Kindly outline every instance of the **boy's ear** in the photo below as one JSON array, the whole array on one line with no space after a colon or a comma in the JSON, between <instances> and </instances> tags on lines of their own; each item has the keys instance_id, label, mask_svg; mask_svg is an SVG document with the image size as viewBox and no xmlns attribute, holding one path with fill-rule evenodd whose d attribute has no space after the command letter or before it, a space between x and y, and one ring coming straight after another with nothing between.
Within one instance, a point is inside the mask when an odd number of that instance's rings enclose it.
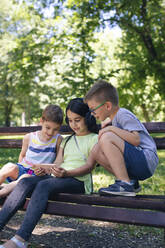
<instances>
[{"instance_id":1,"label":"boy's ear","mask_svg":"<svg viewBox=\"0 0 165 248\"><path fill-rule=\"evenodd\" d=\"M112 103L109 101L106 102L107 109L109 112L112 108Z\"/></svg>"}]
</instances>

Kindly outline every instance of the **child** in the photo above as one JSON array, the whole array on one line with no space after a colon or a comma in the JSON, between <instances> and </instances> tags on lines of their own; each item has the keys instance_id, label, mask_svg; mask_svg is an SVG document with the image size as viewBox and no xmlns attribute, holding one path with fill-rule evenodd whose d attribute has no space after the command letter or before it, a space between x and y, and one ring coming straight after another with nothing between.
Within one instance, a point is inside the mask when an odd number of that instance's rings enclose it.
<instances>
[{"instance_id":1,"label":"child","mask_svg":"<svg viewBox=\"0 0 165 248\"><path fill-rule=\"evenodd\" d=\"M27 195L33 191L23 222L16 234L11 240L7 241L4 245L0 245L0 247L13 248L19 247L24 248L28 246L27 242L29 239L33 230L46 208L48 199L51 194L64 193L92 193L92 182L88 167L84 165L87 158L92 148L97 143L98 135L94 132L97 132L97 127L95 117L90 115L89 109L87 103L86 105L80 97L75 99L71 100L66 109L66 121L74 132L70 137L65 138L62 142L56 159L55 164L52 168L52 172L55 177L49 175L39 176L35 176L28 178L22 178L13 191L8 197L3 206L0 212L0 231L9 220L23 204ZM91 163L89 167L93 167L95 165ZM83 173L86 169L86 175Z\"/></svg>"},{"instance_id":2,"label":"child","mask_svg":"<svg viewBox=\"0 0 165 248\"><path fill-rule=\"evenodd\" d=\"M58 133L61 125L63 121L63 113L60 107L56 105L48 105L43 112L40 122L42 127L41 131L37 131L35 132L29 133L24 136L22 148L19 157L18 163L16 164L10 162L4 165L0 171L0 185L6 180L11 183L7 184L2 184L0 191L0 197L5 196L11 192L19 180L24 177L28 177L37 174L42 174L48 172L48 171L39 168L33 170L34 165L38 163L53 163L55 160L62 138Z\"/></svg>"},{"instance_id":3,"label":"child","mask_svg":"<svg viewBox=\"0 0 165 248\"><path fill-rule=\"evenodd\" d=\"M91 156L95 160L116 177L115 183L106 188L102 188L98 191L102 196L103 194L107 195L112 194L116 195L135 196L136 192L140 191L140 187L137 180L144 180L152 176L158 164L158 158L155 143L144 126L133 113L126 109L119 107L117 89L110 84L102 80L98 80L87 93L85 97L85 101L88 105L93 115L101 121L103 121L109 118L113 125L106 125L105 121L98 135L98 145L94 147Z\"/></svg>"}]
</instances>

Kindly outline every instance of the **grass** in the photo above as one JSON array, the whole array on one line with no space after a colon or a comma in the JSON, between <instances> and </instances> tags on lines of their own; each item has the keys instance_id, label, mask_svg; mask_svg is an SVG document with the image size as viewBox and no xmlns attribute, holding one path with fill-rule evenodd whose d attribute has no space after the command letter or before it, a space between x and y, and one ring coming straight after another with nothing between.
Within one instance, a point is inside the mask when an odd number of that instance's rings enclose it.
<instances>
[{"instance_id":1,"label":"grass","mask_svg":"<svg viewBox=\"0 0 165 248\"><path fill-rule=\"evenodd\" d=\"M165 150L159 150L158 152L159 160L159 164L153 176L145 181L141 181L140 183L142 187L142 192L141 190L140 194L165 194L165 179L164 181L165 175ZM114 177L111 175L101 167L97 167L93 173L94 191L97 192L100 187L105 187L110 184L114 182ZM0 149L0 167L4 165L6 163L10 161L11 162L17 162L20 151L20 149L9 149L3 148L5 149Z\"/></svg>"},{"instance_id":2,"label":"grass","mask_svg":"<svg viewBox=\"0 0 165 248\"><path fill-rule=\"evenodd\" d=\"M18 162L18 158L20 151L20 149L11 149L1 148L0 151L0 167L4 165L5 163L10 162Z\"/></svg>"},{"instance_id":3,"label":"grass","mask_svg":"<svg viewBox=\"0 0 165 248\"><path fill-rule=\"evenodd\" d=\"M159 164L153 176L150 178L144 181L140 181L141 187L142 185L142 192L141 190L140 194L165 194L165 179L164 181L165 175L165 150L159 150L158 152L159 160ZM94 187L94 191L99 191L97 190L101 187L105 187L110 184L114 182L114 177L107 172L101 167L97 167L94 173L93 174Z\"/></svg>"},{"instance_id":4,"label":"grass","mask_svg":"<svg viewBox=\"0 0 165 248\"><path fill-rule=\"evenodd\" d=\"M164 181L165 175L165 150L159 150L158 152L159 160L159 164L156 170L154 175L150 178L144 181L141 181L140 183L142 187L142 192L141 190L140 194L158 194L164 195L165 193L165 179ZM164 230L150 227L142 227L134 226L130 225L118 224L118 228L122 231L122 233L126 230L128 231L130 235L135 236L140 235L142 236L146 233L152 233L153 236L159 237L163 237L163 231ZM93 173L94 191L96 191L97 192L100 187L105 187L110 184L114 182L114 177L107 172L101 167L97 167ZM6 163L10 161L15 162L17 162L20 151L20 149L0 149L0 167L4 165ZM32 247L37 248L35 245Z\"/></svg>"}]
</instances>

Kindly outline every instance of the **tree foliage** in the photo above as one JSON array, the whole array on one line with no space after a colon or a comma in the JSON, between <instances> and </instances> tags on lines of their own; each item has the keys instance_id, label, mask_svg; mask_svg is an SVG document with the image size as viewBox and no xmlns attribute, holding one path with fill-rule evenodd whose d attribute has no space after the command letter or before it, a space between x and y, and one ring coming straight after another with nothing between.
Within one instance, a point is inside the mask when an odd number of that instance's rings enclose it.
<instances>
[{"instance_id":1,"label":"tree foliage","mask_svg":"<svg viewBox=\"0 0 165 248\"><path fill-rule=\"evenodd\" d=\"M165 105L165 86L164 82L165 74L165 48L164 44L165 38L165 6L162 0L86 0L82 1L76 0L51 1L45 0L2 0L0 4L0 50L1 54L0 61L0 107L1 113L0 124L9 126L13 122L20 125L20 117L22 112L26 112L26 123L30 124L37 120L44 105L50 103L58 103L64 108L70 98L79 96L83 97L86 92L95 81L99 78L103 78L113 83L118 87L121 106L127 107L139 115L140 118L147 121L164 119ZM118 39L114 39L110 29L117 26L122 30L122 36Z\"/></svg>"},{"instance_id":2,"label":"tree foliage","mask_svg":"<svg viewBox=\"0 0 165 248\"><path fill-rule=\"evenodd\" d=\"M104 1L96 0L90 1L69 1L78 8L85 9L86 5L86 17L90 16L95 21L96 29L104 28L108 26L113 27L117 24L121 29L123 34L121 39L120 48L115 50L116 58L120 59L116 73L113 68L109 74L109 79L114 76L114 72L118 81L118 84L121 102L125 107L129 106L133 111L138 105L138 111L140 109L146 121L148 121L162 117L165 110L165 86L164 82L165 74L165 48L164 44L165 38L165 31L164 27L165 23L165 7L162 0L142 0L138 1L134 0L102 0ZM157 117L156 116L159 112L163 113ZM101 77L107 78L107 74ZM162 100L164 104L160 104Z\"/></svg>"},{"instance_id":3,"label":"tree foliage","mask_svg":"<svg viewBox=\"0 0 165 248\"><path fill-rule=\"evenodd\" d=\"M17 5L12 7L11 16L6 15L3 21L3 25L5 26L5 30L1 25L1 53L0 64L1 68L0 75L1 84L0 91L1 106L4 119L4 124L9 127L11 120L12 116L16 109L18 114L19 110L24 110L31 97L31 105L33 101L32 95L40 89L41 88L37 84L36 78L40 78L39 70L44 68L45 63L47 63L51 58L47 55L48 47L48 39L45 35L43 27L43 22L39 18L39 16L35 16L35 14L31 9L30 13L28 7L23 5L22 7L17 9ZM18 13L15 16L15 11ZM7 39L9 42L5 43Z\"/></svg>"}]
</instances>

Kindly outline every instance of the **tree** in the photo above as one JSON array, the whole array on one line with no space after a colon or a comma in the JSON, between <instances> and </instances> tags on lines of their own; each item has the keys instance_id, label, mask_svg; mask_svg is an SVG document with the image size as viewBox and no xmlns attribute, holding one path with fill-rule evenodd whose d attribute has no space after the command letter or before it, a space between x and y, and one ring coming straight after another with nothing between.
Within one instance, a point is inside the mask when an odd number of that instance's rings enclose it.
<instances>
[{"instance_id":1,"label":"tree","mask_svg":"<svg viewBox=\"0 0 165 248\"><path fill-rule=\"evenodd\" d=\"M113 70L109 73L109 80L115 74L118 80L119 93L120 93L122 102L132 102L131 107L140 106L146 120L158 119L160 116L155 117L155 112L149 110L155 103L156 108L151 108L157 113L161 111L164 112L165 105L160 106L160 101L164 102L165 90L164 77L165 79L165 46L164 48L165 33L164 26L165 22L164 13L165 7L162 0L142 0L138 1L134 0L92 0L88 1L88 0L82 2L78 1L70 1L77 8L83 9L88 6L86 13L87 18L90 16L95 22L95 30L97 30L108 26L113 27L117 24L121 29L123 34L121 40L120 49L116 49L116 57L120 59L120 63L115 73ZM153 95L157 97L153 99L157 102L151 104L153 97ZM147 97L149 101L145 101ZM124 91L126 95L123 94Z\"/></svg>"},{"instance_id":2,"label":"tree","mask_svg":"<svg viewBox=\"0 0 165 248\"><path fill-rule=\"evenodd\" d=\"M34 92L38 93L37 92L40 88L37 83L36 78L40 78L40 69L44 69L45 64L50 60L48 53L49 46L48 41L49 38L45 35L47 29L45 29L46 24L42 21L39 15L35 15L34 11L29 12L29 8L25 5L21 6L12 6L12 15L4 17L1 27L1 53L0 64L1 68L0 75L1 84L0 86L1 106L3 106L3 116L5 120L4 125L9 126L11 121L12 115L16 111L12 108L17 106L17 113L19 112L18 110L25 107L28 103L30 104L33 102L32 99ZM10 41L9 43L5 43L7 37ZM31 98L31 101L28 99Z\"/></svg>"},{"instance_id":3,"label":"tree","mask_svg":"<svg viewBox=\"0 0 165 248\"><path fill-rule=\"evenodd\" d=\"M86 0L82 1L76 0L59 0L55 1L41 0L19 0L7 1L9 11L6 10L3 0L1 3L2 7L0 10L0 50L1 54L0 63L0 109L3 114L0 118L0 124L10 125L11 120L18 123L18 116L26 110L28 123L30 124L40 112L43 105L51 102L60 104L64 108L70 98L79 96L83 97L86 92L98 78L103 78L115 84L118 88L120 96L120 105L128 107L147 121L152 120L156 120L165 118L163 114L165 110L165 105L161 104L164 100L165 86L164 81L165 75L164 60L165 56L164 39L165 32L164 29L164 9L163 0ZM111 31L107 32L107 36L102 35L103 31L118 25L122 31L122 36L118 42L111 39Z\"/></svg>"}]
</instances>

